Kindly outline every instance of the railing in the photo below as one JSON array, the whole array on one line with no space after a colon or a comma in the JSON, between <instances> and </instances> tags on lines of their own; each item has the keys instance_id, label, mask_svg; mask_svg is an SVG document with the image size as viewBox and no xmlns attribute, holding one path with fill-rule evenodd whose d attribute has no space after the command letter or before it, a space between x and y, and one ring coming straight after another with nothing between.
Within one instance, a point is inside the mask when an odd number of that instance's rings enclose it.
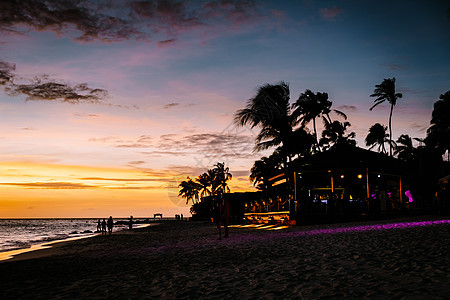
<instances>
[{"instance_id":1,"label":"railing","mask_svg":"<svg viewBox=\"0 0 450 300\"><path fill-rule=\"evenodd\" d=\"M273 223L280 223L284 224L289 222L289 211L279 211L277 212L253 213L245 213L244 216L244 221L247 223L262 223L266 224Z\"/></svg>"}]
</instances>

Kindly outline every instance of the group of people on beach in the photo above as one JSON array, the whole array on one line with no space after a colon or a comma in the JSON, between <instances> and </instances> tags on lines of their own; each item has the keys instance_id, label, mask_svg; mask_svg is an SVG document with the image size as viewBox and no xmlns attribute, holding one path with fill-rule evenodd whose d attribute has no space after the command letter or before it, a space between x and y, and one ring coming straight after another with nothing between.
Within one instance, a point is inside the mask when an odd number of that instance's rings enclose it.
<instances>
[{"instance_id":1,"label":"group of people on beach","mask_svg":"<svg viewBox=\"0 0 450 300\"><path fill-rule=\"evenodd\" d=\"M108 230L109 236L110 234L111 236L114 224L114 222L112 216L110 216L108 220L103 219L103 221L98 220L97 228L97 232L101 232L103 236L107 234L107 228Z\"/></svg>"}]
</instances>

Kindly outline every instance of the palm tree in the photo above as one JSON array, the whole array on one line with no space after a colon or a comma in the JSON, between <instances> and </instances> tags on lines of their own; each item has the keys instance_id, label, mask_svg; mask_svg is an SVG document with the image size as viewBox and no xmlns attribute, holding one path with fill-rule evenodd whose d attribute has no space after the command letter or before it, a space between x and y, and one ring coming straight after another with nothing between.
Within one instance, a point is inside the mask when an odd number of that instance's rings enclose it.
<instances>
[{"instance_id":1,"label":"palm tree","mask_svg":"<svg viewBox=\"0 0 450 300\"><path fill-rule=\"evenodd\" d=\"M371 149L376 146L378 145L378 152L387 153L386 149L384 145L386 143L390 144L390 146L392 142L389 138L389 134L387 134L387 127L382 125L378 123L377 123L370 127L368 135L367 134L365 141L367 147L368 145L370 150Z\"/></svg>"},{"instance_id":2,"label":"palm tree","mask_svg":"<svg viewBox=\"0 0 450 300\"><path fill-rule=\"evenodd\" d=\"M255 140L256 144L254 150L259 151L278 146L279 153L283 155L283 168L286 175L290 173L287 169L293 155L289 151L295 147L295 143L301 142L293 138L294 133L294 129L299 123L299 118L295 116L291 113L289 85L283 81L274 85L266 84L258 88L256 95L252 98L248 100L245 108L237 111L235 115L235 123L239 126L250 125L251 129L257 126L261 129Z\"/></svg>"},{"instance_id":3,"label":"palm tree","mask_svg":"<svg viewBox=\"0 0 450 300\"><path fill-rule=\"evenodd\" d=\"M395 88L395 77L390 79L384 79L382 83L378 85L375 85L374 93L369 96L372 97L378 97L374 100L375 104L369 109L371 110L378 105L386 101L388 101L391 106L390 108L389 123L389 135L391 143L390 144L390 156L392 156L392 142L393 144L392 137L392 117L393 109L396 104L397 100L403 97L401 93L396 93Z\"/></svg>"},{"instance_id":4,"label":"palm tree","mask_svg":"<svg viewBox=\"0 0 450 300\"><path fill-rule=\"evenodd\" d=\"M316 126L316 118L322 116L325 123L331 123L332 121L329 115L331 111L332 101L328 100L328 94L319 92L315 93L308 89L304 93L300 94L299 98L297 100L292 106L295 109L293 113L294 118L299 117L303 125L305 125L311 121L313 122L314 137L315 137L317 149L320 151L319 143ZM346 119L346 115L342 112L338 110L332 110Z\"/></svg>"},{"instance_id":5,"label":"palm tree","mask_svg":"<svg viewBox=\"0 0 450 300\"><path fill-rule=\"evenodd\" d=\"M294 130L293 130L286 140L286 145L277 149L279 154L284 153L290 157L294 157L295 156L299 157L303 157L311 154L311 149L315 143L315 139L313 135L309 133L305 127L302 126Z\"/></svg>"},{"instance_id":6,"label":"palm tree","mask_svg":"<svg viewBox=\"0 0 450 300\"><path fill-rule=\"evenodd\" d=\"M330 148L335 145L339 145L343 144L355 146L356 142L354 138L356 134L353 132L346 134L346 129L352 125L347 121L343 123L339 121L334 121L330 123L325 123L325 128L322 132L322 137L319 143L323 147Z\"/></svg>"},{"instance_id":7,"label":"palm tree","mask_svg":"<svg viewBox=\"0 0 450 300\"><path fill-rule=\"evenodd\" d=\"M206 172L200 175L196 178L196 182L199 184L200 188L200 198L211 195L211 192L209 188L212 184L211 170L208 170L211 172Z\"/></svg>"},{"instance_id":8,"label":"palm tree","mask_svg":"<svg viewBox=\"0 0 450 300\"><path fill-rule=\"evenodd\" d=\"M186 203L187 205L190 200L194 204L198 203L200 186L199 184L195 182L189 177L187 177L187 180L180 183L179 185L180 189L178 197L179 196L186 199Z\"/></svg>"},{"instance_id":9,"label":"palm tree","mask_svg":"<svg viewBox=\"0 0 450 300\"><path fill-rule=\"evenodd\" d=\"M255 187L259 190L264 192L268 191L271 187L271 182L268 180L272 177L279 174L279 170L278 167L279 163L274 155L269 156L271 157L263 157L259 160L255 161L253 166L250 171L251 173L249 177Z\"/></svg>"},{"instance_id":10,"label":"palm tree","mask_svg":"<svg viewBox=\"0 0 450 300\"><path fill-rule=\"evenodd\" d=\"M440 100L434 103L434 106L432 114L432 118L430 122L431 126L427 129L427 136L425 140L426 144L431 146L439 150L443 155L447 150L447 160L450 160L450 90L445 93L440 95Z\"/></svg>"},{"instance_id":11,"label":"palm tree","mask_svg":"<svg viewBox=\"0 0 450 300\"><path fill-rule=\"evenodd\" d=\"M402 134L397 140L394 154L397 155L399 159L407 161L412 161L410 160L414 159L415 153L415 149L412 142L412 138L408 135L406 134Z\"/></svg>"},{"instance_id":12,"label":"palm tree","mask_svg":"<svg viewBox=\"0 0 450 300\"><path fill-rule=\"evenodd\" d=\"M232 175L229 171L229 167L225 167L225 163L220 163L218 162L214 167L212 171L213 171L214 176L212 180L212 193L215 195L226 193L230 192L230 188L228 186L227 182L232 179Z\"/></svg>"},{"instance_id":13,"label":"palm tree","mask_svg":"<svg viewBox=\"0 0 450 300\"><path fill-rule=\"evenodd\" d=\"M256 139L255 151L265 150L271 147L285 144L287 138L296 124L291 116L289 100L290 100L290 94L289 85L283 81L274 85L266 84L258 88L256 95L247 101L246 107L237 111L235 115L235 123L239 126L250 125L251 128L258 126L262 128Z\"/></svg>"}]
</instances>

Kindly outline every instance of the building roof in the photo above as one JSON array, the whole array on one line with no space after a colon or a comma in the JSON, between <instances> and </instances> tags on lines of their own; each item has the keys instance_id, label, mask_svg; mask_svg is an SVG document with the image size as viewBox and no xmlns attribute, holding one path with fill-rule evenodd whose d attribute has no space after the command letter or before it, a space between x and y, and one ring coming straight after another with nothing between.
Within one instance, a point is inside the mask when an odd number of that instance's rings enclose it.
<instances>
[{"instance_id":1,"label":"building roof","mask_svg":"<svg viewBox=\"0 0 450 300\"><path fill-rule=\"evenodd\" d=\"M347 145L340 145L326 151L314 154L310 157L296 160L292 163L294 170L299 172L316 171L323 171L337 169L368 169L375 172L395 174L402 174L407 172L406 164L402 161L396 158L390 157L385 154L379 153L353 146Z\"/></svg>"}]
</instances>

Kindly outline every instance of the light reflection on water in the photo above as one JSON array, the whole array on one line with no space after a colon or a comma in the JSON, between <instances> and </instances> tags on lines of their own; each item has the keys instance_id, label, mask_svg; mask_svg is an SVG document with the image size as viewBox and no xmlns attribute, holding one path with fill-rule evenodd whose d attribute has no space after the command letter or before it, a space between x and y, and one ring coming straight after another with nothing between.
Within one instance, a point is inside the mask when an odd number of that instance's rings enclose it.
<instances>
[{"instance_id":1,"label":"light reflection on water","mask_svg":"<svg viewBox=\"0 0 450 300\"><path fill-rule=\"evenodd\" d=\"M18 249L28 248L34 245L56 240L60 240L75 237L81 237L89 235L96 232L98 219L0 219L0 252ZM114 231L120 230L126 228L126 226L114 226ZM122 220L126 219L118 219Z\"/></svg>"}]
</instances>

